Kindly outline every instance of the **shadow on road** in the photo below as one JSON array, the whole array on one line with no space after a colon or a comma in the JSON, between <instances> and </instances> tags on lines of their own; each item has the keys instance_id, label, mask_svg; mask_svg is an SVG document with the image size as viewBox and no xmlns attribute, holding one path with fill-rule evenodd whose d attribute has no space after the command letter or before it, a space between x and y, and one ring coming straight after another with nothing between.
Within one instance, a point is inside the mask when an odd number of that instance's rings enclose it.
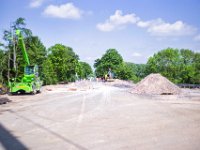
<instances>
[{"instance_id":1,"label":"shadow on road","mask_svg":"<svg viewBox=\"0 0 200 150\"><path fill-rule=\"evenodd\" d=\"M68 144L72 145L78 149L81 150L87 150L86 148L72 141L57 133L39 124L21 115L16 113L17 112L15 112L11 110L7 110L11 113L14 114L19 117L27 121L28 122L30 122L36 126L42 129L43 130L44 130L49 133L60 139Z\"/></svg>"},{"instance_id":2,"label":"shadow on road","mask_svg":"<svg viewBox=\"0 0 200 150\"><path fill-rule=\"evenodd\" d=\"M0 125L0 142L5 150L28 150L28 148L13 135L1 124Z\"/></svg>"}]
</instances>

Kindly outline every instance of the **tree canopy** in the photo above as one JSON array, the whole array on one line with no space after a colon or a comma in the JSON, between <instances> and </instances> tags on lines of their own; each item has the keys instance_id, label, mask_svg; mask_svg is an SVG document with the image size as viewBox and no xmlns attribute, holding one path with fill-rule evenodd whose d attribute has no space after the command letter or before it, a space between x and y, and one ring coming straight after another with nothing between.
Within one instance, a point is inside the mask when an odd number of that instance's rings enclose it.
<instances>
[{"instance_id":1,"label":"tree canopy","mask_svg":"<svg viewBox=\"0 0 200 150\"><path fill-rule=\"evenodd\" d=\"M171 48L167 48L167 49L162 50L157 53L152 56L154 57L150 57L147 63L147 70L148 74L151 73L160 73L175 83L200 83L199 81L200 73L199 67L200 63L199 59L200 53L196 53L190 50L186 49L182 49L180 50Z\"/></svg>"},{"instance_id":2,"label":"tree canopy","mask_svg":"<svg viewBox=\"0 0 200 150\"><path fill-rule=\"evenodd\" d=\"M123 63L123 59L121 55L120 55L116 49L108 49L106 52L100 59L96 59L94 65L95 69L96 68L95 72L96 76L103 76L108 72L109 68L110 68L115 75L118 75L119 71L119 68L122 69Z\"/></svg>"},{"instance_id":3,"label":"tree canopy","mask_svg":"<svg viewBox=\"0 0 200 150\"><path fill-rule=\"evenodd\" d=\"M75 75L77 71L77 67L79 58L78 55L75 54L72 48L65 46L61 44L57 44L49 48L49 50L50 54L48 56L53 64L56 74L57 72L58 81L74 81L75 79Z\"/></svg>"},{"instance_id":4,"label":"tree canopy","mask_svg":"<svg viewBox=\"0 0 200 150\"><path fill-rule=\"evenodd\" d=\"M82 79L85 79L92 75L93 73L91 66L89 64L85 62L80 62L80 66L82 71L80 76L81 76Z\"/></svg>"},{"instance_id":5,"label":"tree canopy","mask_svg":"<svg viewBox=\"0 0 200 150\"><path fill-rule=\"evenodd\" d=\"M94 66L96 70L95 71L96 76L101 77L108 73L109 68L111 69L112 73L113 73L115 78L117 78L125 80L131 80L136 82L138 81L144 76L142 72L140 72L140 76L137 72L139 70L139 66L141 65L137 65L132 63L128 63L124 62L123 58L122 57L118 52L116 49L108 49L104 55L100 58L95 60L95 62ZM144 69L143 70L144 72Z\"/></svg>"}]
</instances>

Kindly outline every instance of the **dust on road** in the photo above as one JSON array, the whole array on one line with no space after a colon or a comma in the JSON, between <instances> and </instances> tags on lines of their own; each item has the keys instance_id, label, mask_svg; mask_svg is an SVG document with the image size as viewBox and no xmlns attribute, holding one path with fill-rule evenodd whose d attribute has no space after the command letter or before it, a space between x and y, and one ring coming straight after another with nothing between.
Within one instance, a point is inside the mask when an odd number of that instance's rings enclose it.
<instances>
[{"instance_id":1,"label":"dust on road","mask_svg":"<svg viewBox=\"0 0 200 150\"><path fill-rule=\"evenodd\" d=\"M93 83L87 90L65 91L65 86L33 96L32 95L14 96L10 97L13 102L0 106L0 149L49 149L94 150L125 150L129 149L150 150L170 149L175 150L179 149L184 150L190 150L199 149L200 142L200 101L199 90L194 92L198 93L193 97L191 92L189 96L182 95L142 96L129 93L130 88L121 87L106 83Z\"/></svg>"}]
</instances>

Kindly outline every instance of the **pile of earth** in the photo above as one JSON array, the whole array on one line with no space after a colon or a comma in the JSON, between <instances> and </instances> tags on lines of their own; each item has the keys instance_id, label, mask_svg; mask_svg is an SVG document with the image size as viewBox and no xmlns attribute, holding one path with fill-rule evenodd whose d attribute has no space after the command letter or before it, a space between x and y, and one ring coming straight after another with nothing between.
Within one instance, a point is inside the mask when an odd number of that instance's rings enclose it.
<instances>
[{"instance_id":1,"label":"pile of earth","mask_svg":"<svg viewBox=\"0 0 200 150\"><path fill-rule=\"evenodd\" d=\"M136 85L131 92L133 93L140 94L144 94L161 95L176 95L181 93L181 89L176 85L174 84L166 78L159 74L150 74L142 80L137 84Z\"/></svg>"}]
</instances>

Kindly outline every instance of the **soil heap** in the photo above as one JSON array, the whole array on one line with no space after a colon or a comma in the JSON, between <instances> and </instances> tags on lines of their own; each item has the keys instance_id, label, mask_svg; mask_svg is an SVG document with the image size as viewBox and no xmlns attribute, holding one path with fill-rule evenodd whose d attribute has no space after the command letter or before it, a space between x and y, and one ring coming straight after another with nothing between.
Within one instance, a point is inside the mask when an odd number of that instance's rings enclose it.
<instances>
[{"instance_id":1,"label":"soil heap","mask_svg":"<svg viewBox=\"0 0 200 150\"><path fill-rule=\"evenodd\" d=\"M131 92L133 93L140 94L145 94L162 95L173 95L180 94L181 91L180 88L171 82L166 78L159 74L150 74L142 80L137 84L136 85Z\"/></svg>"}]
</instances>

